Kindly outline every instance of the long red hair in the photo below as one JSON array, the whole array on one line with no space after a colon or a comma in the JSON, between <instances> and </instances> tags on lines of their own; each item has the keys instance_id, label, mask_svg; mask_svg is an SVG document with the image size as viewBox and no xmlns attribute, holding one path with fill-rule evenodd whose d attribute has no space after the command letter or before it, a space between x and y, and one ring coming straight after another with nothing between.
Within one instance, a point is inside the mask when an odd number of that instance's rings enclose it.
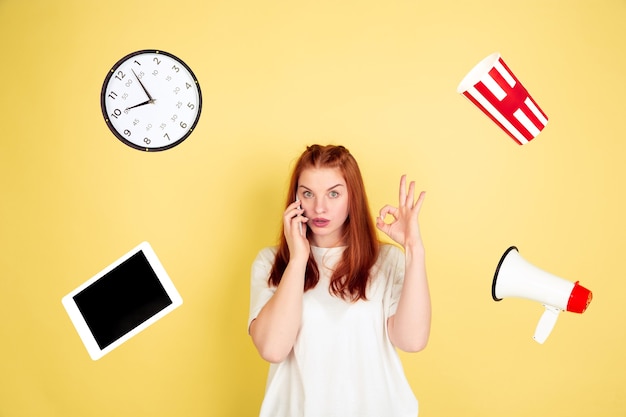
<instances>
[{"instance_id":1,"label":"long red hair","mask_svg":"<svg viewBox=\"0 0 626 417\"><path fill-rule=\"evenodd\" d=\"M379 249L375 226L370 211L361 172L355 159L345 147L332 145L323 146L313 145L307 148L297 161L291 177L285 207L292 203L298 186L298 181L303 170L310 168L339 168L346 182L348 194L348 216L344 225L344 241L347 246L331 277L330 290L333 295L355 302L360 299L366 300L366 293L370 270L376 261ZM268 281L270 285L277 286L280 282L290 257L283 227L281 227L280 240L276 257ZM319 269L311 253L305 271L304 291L314 288L319 280Z\"/></svg>"}]
</instances>

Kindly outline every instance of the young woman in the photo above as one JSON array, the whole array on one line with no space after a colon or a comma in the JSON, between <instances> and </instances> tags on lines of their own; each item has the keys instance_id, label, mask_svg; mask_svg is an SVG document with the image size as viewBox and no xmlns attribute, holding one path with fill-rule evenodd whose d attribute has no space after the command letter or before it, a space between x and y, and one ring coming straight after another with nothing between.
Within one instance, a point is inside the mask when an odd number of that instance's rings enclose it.
<instances>
[{"instance_id":1,"label":"young woman","mask_svg":"<svg viewBox=\"0 0 626 417\"><path fill-rule=\"evenodd\" d=\"M418 404L405 376L395 348L410 352L420 351L426 346L430 333L431 307L425 265L425 256L417 218L424 199L423 191L415 200L415 185L412 181L407 188L405 175L401 177L398 206L384 205L375 221L370 212L361 174L356 161L345 147L330 145L326 146L312 145L300 156L292 174L279 246L262 249L252 265L250 309L248 327L252 340L262 358L271 362L261 417L417 417ZM375 226L404 248L404 252L395 245L383 244L377 240Z\"/></svg>"}]
</instances>

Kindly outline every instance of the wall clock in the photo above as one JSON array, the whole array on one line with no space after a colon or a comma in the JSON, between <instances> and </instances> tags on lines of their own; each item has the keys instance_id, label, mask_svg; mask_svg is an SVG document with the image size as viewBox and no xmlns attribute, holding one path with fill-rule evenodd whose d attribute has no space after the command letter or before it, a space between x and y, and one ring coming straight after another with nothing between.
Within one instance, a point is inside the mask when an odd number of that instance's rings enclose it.
<instances>
[{"instance_id":1,"label":"wall clock","mask_svg":"<svg viewBox=\"0 0 626 417\"><path fill-rule=\"evenodd\" d=\"M193 131L200 118L202 103L200 86L192 70L180 59L170 53L158 50L141 50L129 54L118 61L110 70L105 78L101 93L101 107L106 124L117 138L130 147L144 151L161 151L172 148L185 140Z\"/></svg>"}]
</instances>

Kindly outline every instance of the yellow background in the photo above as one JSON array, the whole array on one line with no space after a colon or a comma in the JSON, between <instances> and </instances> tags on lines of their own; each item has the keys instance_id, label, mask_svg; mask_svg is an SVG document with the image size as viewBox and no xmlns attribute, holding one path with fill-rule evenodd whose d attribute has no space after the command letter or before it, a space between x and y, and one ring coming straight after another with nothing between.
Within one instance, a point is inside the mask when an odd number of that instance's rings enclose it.
<instances>
[{"instance_id":1,"label":"yellow background","mask_svg":"<svg viewBox=\"0 0 626 417\"><path fill-rule=\"evenodd\" d=\"M0 417L40 416L255 416L262 400L267 366L256 353L246 332L250 264L259 248L275 243L289 170L303 147L314 142L346 144L360 162L373 208L396 202L398 178L405 172L428 192L421 218L434 308L431 344L422 354L402 354L406 372L420 403L420 416L625 416L626 361L624 243L625 178L626 8L625 0L441 1L166 1L0 0L0 125L2 140L0 151L0 321ZM104 123L99 104L101 86L108 69L125 54L145 48L163 49L182 58L199 78L204 100L201 120L192 136L175 149L151 154L131 149L115 139ZM184 298L184 305L98 361L91 361L61 304L62 297L144 239L151 243ZM547 128L530 144L520 147L456 91L458 82L479 60L497 50L550 118ZM563 313L545 345L531 339L542 305L522 299L491 300L491 281L500 256L509 245L517 245L523 258L547 271L593 290L594 300L585 314Z\"/></svg>"}]
</instances>

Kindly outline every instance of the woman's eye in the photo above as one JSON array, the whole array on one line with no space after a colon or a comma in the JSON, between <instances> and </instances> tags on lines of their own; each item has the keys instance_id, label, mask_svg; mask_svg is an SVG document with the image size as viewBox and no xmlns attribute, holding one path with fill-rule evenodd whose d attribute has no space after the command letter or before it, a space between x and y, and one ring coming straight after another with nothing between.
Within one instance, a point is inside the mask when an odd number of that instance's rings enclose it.
<instances>
[{"instance_id":1,"label":"woman's eye","mask_svg":"<svg viewBox=\"0 0 626 417\"><path fill-rule=\"evenodd\" d=\"M331 198L337 198L339 195L340 194L336 191L331 191L329 194Z\"/></svg>"},{"instance_id":2,"label":"woman's eye","mask_svg":"<svg viewBox=\"0 0 626 417\"><path fill-rule=\"evenodd\" d=\"M305 191L304 190L303 195L306 198L310 198L312 197L312 193L309 191Z\"/></svg>"}]
</instances>

